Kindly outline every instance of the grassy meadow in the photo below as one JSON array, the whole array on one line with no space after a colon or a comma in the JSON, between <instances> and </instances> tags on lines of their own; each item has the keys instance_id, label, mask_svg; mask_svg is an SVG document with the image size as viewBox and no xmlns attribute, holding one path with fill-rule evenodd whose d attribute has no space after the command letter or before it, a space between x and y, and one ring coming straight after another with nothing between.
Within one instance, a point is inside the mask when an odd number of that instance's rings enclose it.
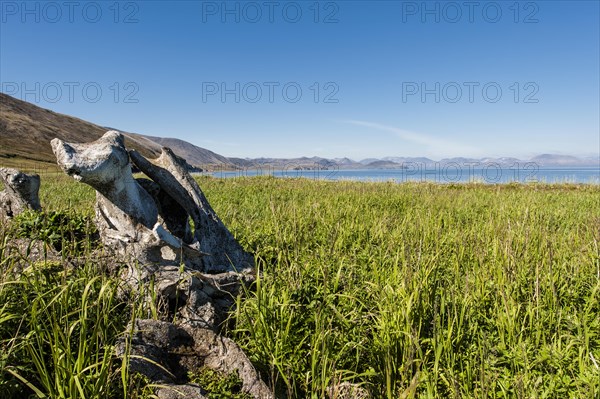
<instances>
[{"instance_id":1,"label":"grassy meadow","mask_svg":"<svg viewBox=\"0 0 600 399\"><path fill-rule=\"evenodd\" d=\"M201 177L199 183L217 213L246 249L255 255L260 276L254 289L241 295L224 332L242 346L269 385L283 398L327 398L326 387L345 381L360 384L376 398L600 398L600 186L585 185L518 185L327 182L302 179L248 178L220 179ZM114 355L114 344L130 319L153 314L140 303L123 303L117 299L118 281L102 273L102 258L92 255L93 243L72 232L92 234L93 190L58 173L42 177L41 200L45 216L26 215L0 229L0 397L20 398L27 394L53 398L152 397L152 387L145 387L145 379L128 375L125 364ZM6 256L6 248L18 235L61 242L63 261L27 263L27 254ZM225 388L213 391L211 398L237 398Z\"/></svg>"}]
</instances>

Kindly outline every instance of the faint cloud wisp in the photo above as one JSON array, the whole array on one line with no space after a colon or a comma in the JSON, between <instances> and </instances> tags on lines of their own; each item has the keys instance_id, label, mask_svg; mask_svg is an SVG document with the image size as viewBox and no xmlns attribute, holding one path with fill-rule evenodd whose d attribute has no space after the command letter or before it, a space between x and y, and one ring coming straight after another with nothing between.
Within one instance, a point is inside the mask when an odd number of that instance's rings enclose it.
<instances>
[{"instance_id":1,"label":"faint cloud wisp","mask_svg":"<svg viewBox=\"0 0 600 399\"><path fill-rule=\"evenodd\" d=\"M425 147L422 155L451 156L476 156L482 153L481 149L476 147L462 144L457 142L430 136L426 134L413 132L390 126L366 121L352 120L345 120L341 122L387 132L405 141Z\"/></svg>"}]
</instances>

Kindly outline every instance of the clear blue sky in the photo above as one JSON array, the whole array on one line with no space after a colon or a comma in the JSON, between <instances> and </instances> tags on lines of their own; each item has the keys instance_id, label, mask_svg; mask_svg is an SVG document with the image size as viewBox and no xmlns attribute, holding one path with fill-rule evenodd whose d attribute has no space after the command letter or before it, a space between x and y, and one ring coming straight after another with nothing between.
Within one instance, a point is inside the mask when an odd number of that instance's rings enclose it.
<instances>
[{"instance_id":1,"label":"clear blue sky","mask_svg":"<svg viewBox=\"0 0 600 399\"><path fill-rule=\"evenodd\" d=\"M172 2L150 1L43 2L1 1L0 76L1 91L50 109L121 130L167 137L178 137L227 156L250 157L279 157L310 156L362 158L392 156L426 156L436 159L453 156L515 156L524 158L543 153L594 155L600 153L600 58L599 1L474 2L346 1L261 1L253 2L190 1Z\"/></svg>"}]
</instances>

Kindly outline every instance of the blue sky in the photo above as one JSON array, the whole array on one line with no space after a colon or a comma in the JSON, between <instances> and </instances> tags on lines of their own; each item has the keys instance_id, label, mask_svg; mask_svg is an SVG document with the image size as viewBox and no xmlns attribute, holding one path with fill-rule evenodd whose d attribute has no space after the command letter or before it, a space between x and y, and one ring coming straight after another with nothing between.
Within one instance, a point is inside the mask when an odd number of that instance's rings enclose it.
<instances>
[{"instance_id":1,"label":"blue sky","mask_svg":"<svg viewBox=\"0 0 600 399\"><path fill-rule=\"evenodd\" d=\"M53 110L121 130L166 137L177 137L230 157L284 157L309 156L362 158L392 156L426 156L436 159L455 156L514 156L524 158L543 153L597 155L600 151L600 42L598 1L475 2L399 1L261 1L191 1L171 2L151 1L1 2L0 49L0 87L3 92Z\"/></svg>"}]
</instances>

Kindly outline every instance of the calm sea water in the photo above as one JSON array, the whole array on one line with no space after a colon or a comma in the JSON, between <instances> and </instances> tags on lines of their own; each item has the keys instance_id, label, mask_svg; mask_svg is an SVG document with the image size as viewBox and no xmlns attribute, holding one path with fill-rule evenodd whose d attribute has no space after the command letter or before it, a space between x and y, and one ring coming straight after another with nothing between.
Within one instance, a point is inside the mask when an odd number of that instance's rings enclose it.
<instances>
[{"instance_id":1,"label":"calm sea water","mask_svg":"<svg viewBox=\"0 0 600 399\"><path fill-rule=\"evenodd\" d=\"M516 168L504 168L494 165L481 168L453 165L443 167L419 167L404 169L333 170L301 170L255 169L239 171L222 171L212 172L212 176L222 178L232 178L246 176L272 176L286 178L303 178L327 180L342 180L384 182L393 182L424 181L442 183L450 183L479 182L490 184L517 182L574 183L600 184L600 168L594 167L559 167L547 168L529 165Z\"/></svg>"}]
</instances>

